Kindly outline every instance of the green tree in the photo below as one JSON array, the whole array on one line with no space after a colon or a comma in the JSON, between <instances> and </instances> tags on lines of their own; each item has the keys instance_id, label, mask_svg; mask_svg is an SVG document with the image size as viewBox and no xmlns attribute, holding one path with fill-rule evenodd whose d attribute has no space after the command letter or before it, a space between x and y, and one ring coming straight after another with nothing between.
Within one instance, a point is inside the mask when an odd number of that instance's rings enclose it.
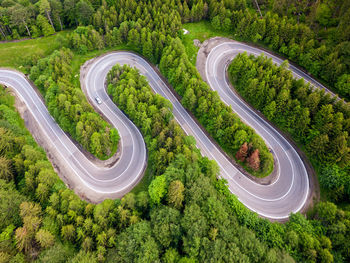
<instances>
[{"instance_id":1,"label":"green tree","mask_svg":"<svg viewBox=\"0 0 350 263\"><path fill-rule=\"evenodd\" d=\"M39 4L39 9L41 14L46 15L53 29L54 32L55 30L55 28L52 21L51 16L51 8L50 4L48 0L40 0L38 4Z\"/></svg>"},{"instance_id":2,"label":"green tree","mask_svg":"<svg viewBox=\"0 0 350 263\"><path fill-rule=\"evenodd\" d=\"M152 231L154 235L157 240L164 248L168 248L173 243L173 247L177 247L179 241L181 237L180 217L180 213L178 210L164 206L155 208L151 211L151 215Z\"/></svg>"},{"instance_id":3,"label":"green tree","mask_svg":"<svg viewBox=\"0 0 350 263\"><path fill-rule=\"evenodd\" d=\"M11 181L13 178L12 168L11 165L11 161L5 157L1 156L0 157L0 179L3 179L7 181Z\"/></svg>"},{"instance_id":4,"label":"green tree","mask_svg":"<svg viewBox=\"0 0 350 263\"><path fill-rule=\"evenodd\" d=\"M102 154L101 137L100 133L96 132L94 132L91 137L90 141L91 141L90 147L93 154L98 155Z\"/></svg>"},{"instance_id":5,"label":"green tree","mask_svg":"<svg viewBox=\"0 0 350 263\"><path fill-rule=\"evenodd\" d=\"M167 191L167 186L166 177L163 175L159 176L158 176L154 179L153 179L148 188L148 192L152 203L155 204L159 204L164 196L166 195Z\"/></svg>"},{"instance_id":6,"label":"green tree","mask_svg":"<svg viewBox=\"0 0 350 263\"><path fill-rule=\"evenodd\" d=\"M46 248L51 247L54 243L55 240L53 235L48 231L44 229L40 229L35 235L35 238L38 243L39 243L42 248Z\"/></svg>"},{"instance_id":7,"label":"green tree","mask_svg":"<svg viewBox=\"0 0 350 263\"><path fill-rule=\"evenodd\" d=\"M89 252L87 252L87 253L82 250L69 262L74 263L97 263L99 262L95 253Z\"/></svg>"},{"instance_id":8,"label":"green tree","mask_svg":"<svg viewBox=\"0 0 350 263\"><path fill-rule=\"evenodd\" d=\"M48 263L46 262L55 263L61 263L68 262L74 255L74 251L71 246L67 245L63 245L59 242L56 242L53 246L41 252L38 259L37 260L38 263Z\"/></svg>"},{"instance_id":9,"label":"green tree","mask_svg":"<svg viewBox=\"0 0 350 263\"><path fill-rule=\"evenodd\" d=\"M83 0L80 0L76 6L76 9L77 19L80 25L89 25L93 14L94 10L90 3Z\"/></svg>"},{"instance_id":10,"label":"green tree","mask_svg":"<svg viewBox=\"0 0 350 263\"><path fill-rule=\"evenodd\" d=\"M171 182L169 185L167 196L168 203L175 208L178 209L182 208L183 204L184 196L184 190L185 190L184 186L182 182L178 180Z\"/></svg>"},{"instance_id":11,"label":"green tree","mask_svg":"<svg viewBox=\"0 0 350 263\"><path fill-rule=\"evenodd\" d=\"M54 34L55 31L54 30L52 26L50 26L50 25L45 17L41 15L38 15L37 18L37 24L41 30L44 35L44 36L48 36Z\"/></svg>"},{"instance_id":12,"label":"green tree","mask_svg":"<svg viewBox=\"0 0 350 263\"><path fill-rule=\"evenodd\" d=\"M16 26L23 26L25 27L29 37L31 37L31 33L29 29L28 24L32 18L33 17L33 13L31 8L29 7L31 6L26 7L19 4L15 4L10 8L9 9L11 19L11 23Z\"/></svg>"},{"instance_id":13,"label":"green tree","mask_svg":"<svg viewBox=\"0 0 350 263\"><path fill-rule=\"evenodd\" d=\"M19 226L21 221L19 212L20 210L19 206L22 202L26 200L26 197L21 194L16 190L15 186L12 182L8 183L4 180L0 178L0 201L1 199L0 206L0 233L7 225L14 224L15 226Z\"/></svg>"},{"instance_id":14,"label":"green tree","mask_svg":"<svg viewBox=\"0 0 350 263\"><path fill-rule=\"evenodd\" d=\"M340 94L341 95L345 97L349 97L350 95L350 74L343 74L338 80L335 86Z\"/></svg>"},{"instance_id":15,"label":"green tree","mask_svg":"<svg viewBox=\"0 0 350 263\"><path fill-rule=\"evenodd\" d=\"M316 20L323 26L328 26L332 24L332 12L329 6L325 3L320 3L317 8L316 11Z\"/></svg>"},{"instance_id":16,"label":"green tree","mask_svg":"<svg viewBox=\"0 0 350 263\"><path fill-rule=\"evenodd\" d=\"M117 243L117 251L119 260L126 262L133 262L137 263L146 262L155 262L159 261L159 250L158 246L156 242L152 236L150 223L146 221L142 221L138 223L131 226L119 235Z\"/></svg>"},{"instance_id":17,"label":"green tree","mask_svg":"<svg viewBox=\"0 0 350 263\"><path fill-rule=\"evenodd\" d=\"M66 225L61 228L61 235L64 240L73 242L75 238L75 229L74 225L70 224L71 225Z\"/></svg>"},{"instance_id":18,"label":"green tree","mask_svg":"<svg viewBox=\"0 0 350 263\"><path fill-rule=\"evenodd\" d=\"M336 222L337 208L338 207L334 204L330 202L321 202L317 204L315 208L316 212L316 217L320 220L326 225L330 225Z\"/></svg>"},{"instance_id":19,"label":"green tree","mask_svg":"<svg viewBox=\"0 0 350 263\"><path fill-rule=\"evenodd\" d=\"M53 20L55 25L57 25L58 24L61 31L63 30L63 25L64 25L62 21L63 11L63 6L61 1L57 0L49 0L49 2L51 7L52 19ZM57 29L57 26L56 27Z\"/></svg>"}]
</instances>

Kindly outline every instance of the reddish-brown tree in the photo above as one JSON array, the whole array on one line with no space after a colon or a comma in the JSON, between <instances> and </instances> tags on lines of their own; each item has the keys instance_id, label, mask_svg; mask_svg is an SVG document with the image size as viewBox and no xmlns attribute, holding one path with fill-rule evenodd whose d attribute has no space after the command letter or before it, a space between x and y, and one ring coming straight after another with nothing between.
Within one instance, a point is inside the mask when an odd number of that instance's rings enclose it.
<instances>
[{"instance_id":1,"label":"reddish-brown tree","mask_svg":"<svg viewBox=\"0 0 350 263\"><path fill-rule=\"evenodd\" d=\"M255 149L251 155L251 156L247 158L247 160L249 167L251 167L253 170L258 171L260 168L260 163L259 150L257 149Z\"/></svg>"},{"instance_id":2,"label":"reddish-brown tree","mask_svg":"<svg viewBox=\"0 0 350 263\"><path fill-rule=\"evenodd\" d=\"M240 161L244 162L248 154L248 150L249 150L247 142L245 142L240 148L236 154L236 159L240 160Z\"/></svg>"}]
</instances>

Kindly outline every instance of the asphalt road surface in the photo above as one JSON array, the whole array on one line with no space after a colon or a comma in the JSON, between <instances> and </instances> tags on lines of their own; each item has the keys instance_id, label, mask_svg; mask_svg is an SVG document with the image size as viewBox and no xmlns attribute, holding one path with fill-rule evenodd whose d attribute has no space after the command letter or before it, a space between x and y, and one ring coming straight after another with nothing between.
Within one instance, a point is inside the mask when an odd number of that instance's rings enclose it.
<instances>
[{"instance_id":1,"label":"asphalt road surface","mask_svg":"<svg viewBox=\"0 0 350 263\"><path fill-rule=\"evenodd\" d=\"M121 145L122 151L120 160L111 168L100 168L93 165L76 147L62 131L49 114L46 108L23 75L9 70L0 70L0 82L12 87L27 105L36 120L45 131L47 140L56 145L61 155L65 157L67 164L72 170L71 176L80 178L82 183L88 187L87 191L102 194L106 198L125 194L140 178L146 162L146 149L141 135L137 129L113 103L109 98L105 90L104 85L107 73L116 63L129 65L138 69L142 75L146 76L153 91L160 94L172 103L174 116L186 133L194 137L202 154L216 161L220 168L220 176L227 179L231 192L238 196L239 200L250 209L265 217L272 219L285 219L293 212L298 212L304 205L309 195L309 184L307 172L299 156L286 140L275 130L235 96L229 87L225 77L225 71L229 60L238 52L249 51L249 46L239 46L239 49L230 45L223 45L223 50L219 47L211 52L206 63L208 82L213 89L218 91L223 101L232 106L233 110L262 136L268 145L272 149L277 160L277 178L271 185L261 185L252 181L241 173L225 156L202 130L182 106L158 74L149 63L139 56L130 52L115 52L95 59L90 66L82 84L86 87L89 98L95 107L118 129L122 141ZM95 100L97 96L103 102L99 105Z\"/></svg>"},{"instance_id":2,"label":"asphalt road surface","mask_svg":"<svg viewBox=\"0 0 350 263\"><path fill-rule=\"evenodd\" d=\"M204 70L201 72L202 76L213 90L217 91L223 102L230 106L239 116L242 120L253 128L264 140L273 153L276 159L277 179L274 183L266 186L253 183L249 178L242 176L235 176L234 183L230 184L230 190L237 195L246 206L264 216L277 219L282 219L287 217L289 213L299 211L306 203L309 193L309 180L307 172L303 163L298 154L284 137L258 115L235 94L231 89L226 76L227 67L237 54L244 52L257 56L263 53L272 59L274 63L281 64L283 60L273 55L261 50L239 42L230 40L214 42L209 49L205 46L201 47L208 52L204 64ZM314 80L308 75L291 65L290 69L296 78L303 78L316 87L326 89L321 84Z\"/></svg>"},{"instance_id":3,"label":"asphalt road surface","mask_svg":"<svg viewBox=\"0 0 350 263\"><path fill-rule=\"evenodd\" d=\"M34 118L38 128L43 136L40 140L45 140L47 144L54 145L55 153L60 155L58 157L64 161L65 169L69 173L64 175L70 185L76 185L87 199L96 201L100 201L107 198L117 198L122 196L131 190L137 183L142 178L147 158L147 153L144 141L142 135L136 127L115 105L109 98L105 92L99 94L104 103L96 105L109 120L113 126L117 128L121 138L120 141L121 152L119 160L111 167L102 167L91 162L77 147L58 125L49 113L45 105L24 75L15 71L0 69L0 83L13 88L22 101L26 104L28 110ZM89 70L86 79L88 91L94 101L99 90L104 87L104 78L110 69L102 69L93 64Z\"/></svg>"}]
</instances>

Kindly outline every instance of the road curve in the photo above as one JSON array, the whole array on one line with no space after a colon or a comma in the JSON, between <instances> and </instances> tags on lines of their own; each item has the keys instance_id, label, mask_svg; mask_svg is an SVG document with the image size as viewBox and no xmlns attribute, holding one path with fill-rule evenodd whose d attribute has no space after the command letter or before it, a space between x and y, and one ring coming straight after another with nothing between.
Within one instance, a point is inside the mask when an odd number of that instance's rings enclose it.
<instances>
[{"instance_id":1,"label":"road curve","mask_svg":"<svg viewBox=\"0 0 350 263\"><path fill-rule=\"evenodd\" d=\"M280 173L276 181L269 185L261 185L252 181L242 174L225 156L197 124L183 107L160 76L147 61L134 53L121 51L111 53L96 59L90 65L83 84L86 88L89 99L111 122L118 130L121 136L122 144L122 156L115 166L109 169L96 167L91 164L60 129L50 116L45 106L40 100L30 85L22 75L11 71L0 70L0 82L13 87L31 109L31 113L36 116L38 123L44 122L41 126L48 130L47 135L48 139L59 146L62 155L72 153L80 158L66 158L67 163L74 168L74 176L79 176L94 192L96 188L101 192L106 192L106 198L113 191L121 193L120 188L130 184L125 182L136 181L139 173L143 168L145 160L144 145L143 141L139 139L138 130L129 122L128 127L130 133L123 131L118 122L118 118L127 122L126 118L111 101L106 93L104 85L108 71L117 63L130 65L137 68L148 80L154 92L158 93L167 99L172 103L174 116L186 133L194 137L202 154L216 161L220 168L220 176L228 180L230 190L250 209L265 217L273 219L287 219L290 213L299 211L304 205L308 196L309 183L305 167L297 154L287 141L270 126L262 120L251 110L247 107L241 110L246 114L241 117L262 135L267 143L273 150L277 159ZM213 73L209 70L208 76L214 83L212 87L225 87L225 65L220 65ZM230 102L232 94L220 94L222 99ZM97 104L94 99L97 96L101 98L102 104ZM51 138L50 130L57 132L58 136ZM116 170L118 166L124 167L124 174L120 175L121 170ZM130 162L124 161L123 156L129 157ZM130 138L134 138L137 142L130 143ZM65 136L64 140L59 140Z\"/></svg>"},{"instance_id":2,"label":"road curve","mask_svg":"<svg viewBox=\"0 0 350 263\"><path fill-rule=\"evenodd\" d=\"M97 202L109 198L117 198L121 197L132 189L142 177L146 165L147 155L146 147L142 136L136 126L118 109L105 92L99 96L104 99L102 105L95 105L105 116L118 131L120 136L120 155L118 160L112 167L103 167L92 162L82 153L67 135L58 125L47 110L46 106L30 83L22 73L6 69L0 69L0 83L10 87L14 90L22 102L24 102L29 112L35 121L35 125L40 131L41 140L46 142L45 145L51 145L43 148L54 148L51 154L63 162L64 166L65 174L63 175L71 186L87 199ZM85 79L87 89L93 101L96 96L96 92L103 86L103 79L107 74L110 68L101 69L94 63L89 69Z\"/></svg>"},{"instance_id":3,"label":"road curve","mask_svg":"<svg viewBox=\"0 0 350 263\"><path fill-rule=\"evenodd\" d=\"M203 131L183 107L167 85L149 63L136 54L129 52L115 52L99 58L97 62L100 68L111 67L116 63L129 65L137 68L142 75L146 76L153 91L168 99L172 103L174 116L177 121L188 135L192 135L196 139L197 145L202 154L215 161L219 164L220 170L220 175L228 180L230 189L250 209L265 217L273 219L287 219L290 213L299 211L304 205L307 199L309 186L308 177L304 166L298 155L290 145L271 127L267 124L267 128L274 131L276 137L281 137L277 140L272 136L264 138L274 151L278 162L279 171L282 171L275 182L269 185L263 185L257 184L246 177L229 161L221 151ZM97 94L101 97L105 94L102 85ZM248 115L255 115L253 111L247 109ZM279 141L283 141L284 145L279 145ZM221 72L224 76L225 69Z\"/></svg>"},{"instance_id":4,"label":"road curve","mask_svg":"<svg viewBox=\"0 0 350 263\"><path fill-rule=\"evenodd\" d=\"M270 185L266 186L254 184L248 177L242 177L237 183L248 191L244 195L238 194L240 200L253 210L257 210L251 206L249 200L255 195L266 200L270 200L270 210L276 204L287 207L290 212L298 212L305 204L309 195L310 187L308 174L303 162L296 151L284 137L267 122L257 114L232 91L228 82L226 73L228 65L234 58L237 54L245 52L257 56L263 53L272 59L274 63L281 64L283 60L269 53L242 43L231 40L220 39L217 42L215 38L205 42L200 49L201 59L198 59L205 65L199 65L197 59L197 67L205 67L201 72L202 76L213 90L217 91L223 102L230 106L239 116L243 121L249 125L262 137L274 154L277 161L278 176L276 181ZM326 88L296 67L290 66L289 68L296 78L303 78L318 88ZM286 217L286 209L284 214L275 214L274 218L282 219ZM231 191L236 193L236 189L232 188L230 184ZM279 199L279 203L274 201ZM275 211L281 210L281 207ZM260 210L256 211L261 214Z\"/></svg>"}]
</instances>

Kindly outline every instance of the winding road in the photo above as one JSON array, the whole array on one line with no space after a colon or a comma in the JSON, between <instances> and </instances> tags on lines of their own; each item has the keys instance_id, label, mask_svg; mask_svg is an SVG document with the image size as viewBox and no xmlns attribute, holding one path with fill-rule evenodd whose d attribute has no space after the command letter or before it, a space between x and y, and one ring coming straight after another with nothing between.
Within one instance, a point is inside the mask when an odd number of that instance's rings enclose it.
<instances>
[{"instance_id":1,"label":"winding road","mask_svg":"<svg viewBox=\"0 0 350 263\"><path fill-rule=\"evenodd\" d=\"M97 165L86 157L72 141L69 137L58 125L47 110L46 106L23 74L13 71L4 69L0 69L0 83L4 84L13 88L20 100L25 103L29 113L33 116L42 138L46 143L54 146L51 155L60 155L53 158L59 158L64 162L65 176L69 185L75 185L74 190L79 189L79 193L84 195L88 200L101 201L107 198L118 198L124 195L132 189L142 177L146 165L147 157L146 147L142 136L136 126L122 113L105 93L100 96L104 98L103 104L95 105L113 125L118 131L121 138L119 146L121 152L118 160L112 167L105 167ZM104 74L99 67L99 64L95 64L90 67L86 77L84 80L86 85L88 94L93 98L99 93L100 88L103 87L104 80L110 68L106 68Z\"/></svg>"},{"instance_id":2,"label":"winding road","mask_svg":"<svg viewBox=\"0 0 350 263\"><path fill-rule=\"evenodd\" d=\"M303 163L299 156L288 141L237 97L228 84L225 74L226 67L236 54L244 51L248 53L257 54L263 52L237 42L228 42L211 49L206 59L204 78L212 88L218 92L222 100L231 107L241 118L261 135L272 150L276 159L277 178L270 185L260 185L249 179L240 172L202 130L191 116L183 107L160 76L146 60L134 53L123 51L110 53L94 59L87 63L87 72L81 79L81 83L85 92L93 106L118 129L121 139L120 147L121 151L119 160L111 167L103 167L96 165L85 156L59 127L48 112L44 104L24 75L15 71L0 69L0 82L13 88L33 116L46 141L54 145L57 152L64 161L71 172L67 179L77 182L87 197L95 200L120 197L130 190L142 177L147 161L147 153L143 139L139 131L135 126L115 105L110 99L106 92L104 85L108 71L117 63L130 65L137 68L148 80L154 92L158 93L167 99L172 103L174 116L183 129L185 133L194 137L202 154L216 161L220 168L220 176L228 180L230 191L238 196L239 200L250 209L267 218L280 220L288 218L291 212L301 211L309 196L309 178ZM95 100L97 96L101 99L102 103L98 104ZM281 63L277 58L272 57L276 63ZM296 75L301 73L290 68Z\"/></svg>"}]
</instances>

